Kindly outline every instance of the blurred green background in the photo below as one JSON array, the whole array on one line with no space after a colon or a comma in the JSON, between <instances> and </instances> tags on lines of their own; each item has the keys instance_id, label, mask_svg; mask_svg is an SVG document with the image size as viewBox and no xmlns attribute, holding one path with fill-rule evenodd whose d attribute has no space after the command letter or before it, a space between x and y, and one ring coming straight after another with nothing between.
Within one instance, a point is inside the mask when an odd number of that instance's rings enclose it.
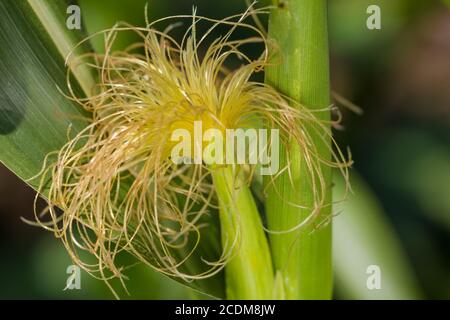
<instances>
[{"instance_id":1,"label":"blurred green background","mask_svg":"<svg viewBox=\"0 0 450 320\"><path fill-rule=\"evenodd\" d=\"M329 4L332 84L335 91L364 109L364 115L356 115L344 109L343 128L335 132L340 145L350 147L355 161L353 176L353 194L347 202L335 206L337 214L334 225L334 259L336 274L335 298L340 299L400 299L417 298L450 299L450 11L443 1L403 0L331 0ZM81 276L81 290L63 290L68 276L66 269L71 263L61 244L49 233L22 223L20 217L32 218L34 192L5 168L0 165L0 298L109 299L113 297L106 285L83 272ZM211 1L139 0L126 1L114 0L81 0L79 2L88 34L109 27L117 21L125 21L137 25L144 25L144 6L148 1L149 19L178 14L189 14L196 5L198 14L218 18L241 12L246 8L244 0ZM165 299L198 298L197 294L171 280L161 277L142 265L129 269L127 285L130 296L116 285L122 298L146 299L157 298ZM366 26L367 8L372 3L381 7L382 30L368 30ZM366 285L367 269L371 265L379 266L381 271L381 290L369 290ZM336 179L336 200L342 192L342 183ZM134 40L126 37L119 39L119 47ZM92 43L97 50L102 49L101 38Z\"/></svg>"}]
</instances>

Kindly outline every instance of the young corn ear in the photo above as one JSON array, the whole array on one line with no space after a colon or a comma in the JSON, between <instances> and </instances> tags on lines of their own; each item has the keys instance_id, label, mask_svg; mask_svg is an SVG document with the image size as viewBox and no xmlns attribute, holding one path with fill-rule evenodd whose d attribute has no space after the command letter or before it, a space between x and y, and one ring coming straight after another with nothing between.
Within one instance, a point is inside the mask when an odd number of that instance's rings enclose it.
<instances>
[{"instance_id":1,"label":"young corn ear","mask_svg":"<svg viewBox=\"0 0 450 320\"><path fill-rule=\"evenodd\" d=\"M173 162L172 152L176 144L172 137L174 130L183 129L195 136L195 122L201 122L204 129L214 129L225 134L227 129L264 127L278 129L285 151L295 141L310 172L305 180L318 188L312 190L312 197L322 204L325 188L322 182L329 178L319 164L342 167L340 154L335 155L337 163L322 155L315 146L310 128L314 127L326 141L332 139L327 129L328 120L322 121L311 111L267 85L250 80L253 74L264 69L269 62L268 43L262 32L245 21L250 15L266 12L250 7L245 13L219 20L194 15L163 18L142 28L121 24L97 34L105 37L105 53L87 55L91 60L87 65L97 71L98 83L87 98L77 97L71 89L69 70L69 97L91 114L85 129L69 139L68 143L56 153L56 161L43 166L41 188L46 187L49 178L48 210L50 221L43 221L40 215L36 215L39 224L55 233L63 242L73 260L89 272L105 280L115 277L123 279L124 267L117 264L118 258L123 251L131 253L140 261L167 275L188 281L210 277L225 268L228 298L271 298L274 286L271 256L261 219L248 186L255 168L246 164L229 166L219 163ZM202 234L215 231L206 218L219 212L223 252L201 257L204 265L201 272L192 273L186 266L203 241ZM190 19L191 23L180 42L171 37L172 24L163 31L158 31L155 25L175 19ZM120 52L114 52L110 49L119 32L135 32L142 41ZM263 44L262 56L253 60L240 49L249 44ZM237 28L244 28L254 32L255 36L237 40L231 37ZM223 37L206 42L218 26L229 28ZM225 66L232 57L240 60L240 67L231 71ZM291 174L297 170L288 160L279 171ZM271 190L277 192L278 173L269 178ZM198 35L197 28L202 22L211 25L204 34ZM87 251L95 258L94 262L82 258ZM309 217L313 219L318 215L314 211ZM60 215L56 208L63 209Z\"/></svg>"},{"instance_id":2,"label":"young corn ear","mask_svg":"<svg viewBox=\"0 0 450 320\"><path fill-rule=\"evenodd\" d=\"M273 299L274 279L271 256L261 219L246 179L232 171L232 167L222 167L214 170L212 175L219 201L223 248L232 248L233 255L225 268L226 294L228 299ZM237 244L232 243L237 240Z\"/></svg>"}]
</instances>

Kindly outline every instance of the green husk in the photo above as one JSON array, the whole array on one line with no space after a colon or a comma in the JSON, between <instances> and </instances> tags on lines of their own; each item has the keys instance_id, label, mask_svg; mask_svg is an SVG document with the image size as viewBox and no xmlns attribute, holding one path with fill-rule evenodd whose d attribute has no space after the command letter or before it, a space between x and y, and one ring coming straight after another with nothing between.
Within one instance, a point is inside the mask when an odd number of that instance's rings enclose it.
<instances>
[{"instance_id":1,"label":"green husk","mask_svg":"<svg viewBox=\"0 0 450 320\"><path fill-rule=\"evenodd\" d=\"M281 0L275 3L279 7L273 10L269 19L269 38L274 39L279 47L273 59L274 65L266 69L266 82L311 109L322 109L329 106L330 98L327 17L327 0ZM270 240L275 270L283 275L286 299L330 299L332 290L331 227L331 222L317 230L316 222L293 232L271 235ZM277 178L274 186L269 187L266 208L269 229L278 231L293 228L311 214L311 210L294 207L288 203L300 203L305 206L312 206L314 191L308 177L308 170L301 157L298 145L291 145L292 184L286 172ZM310 127L310 133L321 158L327 159L331 157L329 148ZM326 205L331 202L331 169L322 165L322 172L327 186ZM329 216L331 212L331 205L321 209L321 217ZM287 163L286 155L282 148L280 163L281 168ZM322 120L329 120L329 112L321 112L316 114Z\"/></svg>"},{"instance_id":2,"label":"green husk","mask_svg":"<svg viewBox=\"0 0 450 320\"><path fill-rule=\"evenodd\" d=\"M225 267L226 293L227 299L272 299L274 282L272 264L268 243L258 211L253 197L241 174L237 174L228 166L213 169L213 179L219 201L222 242L225 251L230 253L230 259Z\"/></svg>"}]
</instances>

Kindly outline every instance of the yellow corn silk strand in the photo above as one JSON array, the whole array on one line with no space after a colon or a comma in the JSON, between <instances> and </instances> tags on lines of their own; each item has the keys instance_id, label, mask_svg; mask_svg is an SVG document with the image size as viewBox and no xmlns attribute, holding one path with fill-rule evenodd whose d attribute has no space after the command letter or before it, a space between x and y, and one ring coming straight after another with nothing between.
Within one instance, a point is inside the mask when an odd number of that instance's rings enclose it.
<instances>
[{"instance_id":1,"label":"yellow corn silk strand","mask_svg":"<svg viewBox=\"0 0 450 320\"><path fill-rule=\"evenodd\" d=\"M262 32L245 21L250 15L267 12L250 8L245 13L218 21L194 15L170 17L152 23L143 28L120 24L94 35L105 37L105 54L89 54L78 61L69 57L68 61L74 64L91 59L87 65L98 71L98 83L88 98L77 98L71 90L69 96L92 114L86 129L72 138L57 154L57 160L43 168L42 187L50 180L48 221L43 221L41 215L36 215L38 222L61 238L72 259L90 273L102 279L123 278L123 267L116 262L122 251L129 252L139 260L167 275L189 281L206 278L218 273L228 263L236 266L227 276L228 281L248 281L239 277L239 268L245 268L243 252L254 251L251 258L258 262L250 263L266 280L266 288L260 288L255 282L237 290L245 293L228 292L228 297L242 298L271 297L273 273L269 250L263 226L247 184L252 178L253 166L243 165L230 166L200 163L174 163L171 153L177 142L170 139L175 129L184 129L194 135L194 122L201 121L204 130L213 128L225 133L226 129L258 127L279 128L281 143L287 146L292 139L302 148L302 156L311 169L311 179L315 181L321 175L319 162L344 169L342 153L334 153L335 163L319 157L304 126L313 122L326 140L331 137L324 124L319 122L313 113L264 84L250 80L253 73L263 70L268 60L267 42ZM201 256L203 267L193 268L188 264L203 246L209 247L201 235L212 233L220 237L209 217L218 213L221 221L222 251ZM180 42L170 35L171 26L162 32L157 30L156 24L176 19L192 21ZM120 32L133 32L141 38L140 42L122 51L111 51L114 41ZM251 59L240 48L249 44L261 44L265 47L260 58ZM256 36L236 40L231 37L237 28L250 29ZM206 42L217 27L229 29L222 37ZM225 66L230 58L237 58L240 66L230 72ZM197 34L197 27L201 22L211 25L203 35ZM83 259L85 252L90 253L96 260ZM321 202L321 191L318 187L316 201ZM57 214L56 207L61 208L64 214ZM290 170L288 164L282 171ZM247 277L248 270L240 276Z\"/></svg>"}]
</instances>

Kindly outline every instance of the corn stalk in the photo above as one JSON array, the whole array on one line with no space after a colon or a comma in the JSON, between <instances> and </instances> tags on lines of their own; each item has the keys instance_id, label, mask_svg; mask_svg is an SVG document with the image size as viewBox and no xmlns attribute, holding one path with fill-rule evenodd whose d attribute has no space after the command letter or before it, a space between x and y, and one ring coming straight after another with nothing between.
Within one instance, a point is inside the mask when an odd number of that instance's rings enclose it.
<instances>
[{"instance_id":1,"label":"corn stalk","mask_svg":"<svg viewBox=\"0 0 450 320\"><path fill-rule=\"evenodd\" d=\"M327 0L279 0L269 19L269 38L275 39L279 47L273 59L274 65L266 69L266 82L310 109L322 109L329 106L330 98L327 17ZM286 299L327 299L331 297L332 289L331 234L331 223L324 227L317 229L314 223L294 231L280 234L271 234L270 239L273 260L276 272L282 276ZM311 214L311 210L293 206L289 203L300 203L306 207L312 207L314 191L308 175L308 170L300 155L301 149L296 145L292 145L290 155L292 182L286 172L275 180L275 186L269 187L266 208L269 229L279 231L288 230L296 226ZM326 159L330 158L329 148L311 127L309 129L312 139L321 157ZM327 186L331 185L331 170L323 165L322 170ZM280 166L287 164L286 152L281 150ZM325 206L321 211L322 217L330 214L331 206ZM321 112L316 115L323 120L329 119L329 112ZM331 188L327 187L326 204L331 202Z\"/></svg>"}]
</instances>

